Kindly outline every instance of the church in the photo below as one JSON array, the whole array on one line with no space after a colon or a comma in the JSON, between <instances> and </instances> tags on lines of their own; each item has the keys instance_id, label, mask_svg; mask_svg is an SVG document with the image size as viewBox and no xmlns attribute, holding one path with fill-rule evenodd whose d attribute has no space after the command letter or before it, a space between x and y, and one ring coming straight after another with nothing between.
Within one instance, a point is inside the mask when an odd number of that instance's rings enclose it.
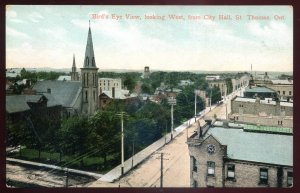
<instances>
[{"instance_id":1,"label":"church","mask_svg":"<svg viewBox=\"0 0 300 193\"><path fill-rule=\"evenodd\" d=\"M52 96L47 100L51 99L62 106L63 110L63 114L65 114L68 116L79 114L92 115L97 111L99 106L98 87L98 77L97 75L98 69L96 65L90 24L89 23L89 27L87 41L84 60L83 66L84 67L80 68L81 72L80 77L77 71L75 60L75 56L73 56L73 62L71 74L71 81L38 81L33 87L37 94L41 94L45 96Z\"/></svg>"}]
</instances>

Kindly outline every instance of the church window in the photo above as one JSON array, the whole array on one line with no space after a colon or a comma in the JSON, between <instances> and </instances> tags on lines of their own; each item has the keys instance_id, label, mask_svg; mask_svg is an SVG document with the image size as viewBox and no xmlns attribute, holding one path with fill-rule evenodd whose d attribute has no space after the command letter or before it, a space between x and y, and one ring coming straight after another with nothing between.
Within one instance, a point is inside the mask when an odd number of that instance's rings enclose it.
<instances>
[{"instance_id":1,"label":"church window","mask_svg":"<svg viewBox=\"0 0 300 193\"><path fill-rule=\"evenodd\" d=\"M87 87L89 84L89 74L87 72L86 77L87 79L86 82Z\"/></svg>"},{"instance_id":2,"label":"church window","mask_svg":"<svg viewBox=\"0 0 300 193\"><path fill-rule=\"evenodd\" d=\"M89 59L90 58L86 57L86 66L89 66Z\"/></svg>"},{"instance_id":3,"label":"church window","mask_svg":"<svg viewBox=\"0 0 300 193\"><path fill-rule=\"evenodd\" d=\"M85 101L88 102L88 91L85 91Z\"/></svg>"},{"instance_id":4,"label":"church window","mask_svg":"<svg viewBox=\"0 0 300 193\"><path fill-rule=\"evenodd\" d=\"M93 56L92 61L92 66L95 66L95 60Z\"/></svg>"},{"instance_id":5,"label":"church window","mask_svg":"<svg viewBox=\"0 0 300 193\"><path fill-rule=\"evenodd\" d=\"M93 95L94 101L95 103L95 91L93 91Z\"/></svg>"}]
</instances>

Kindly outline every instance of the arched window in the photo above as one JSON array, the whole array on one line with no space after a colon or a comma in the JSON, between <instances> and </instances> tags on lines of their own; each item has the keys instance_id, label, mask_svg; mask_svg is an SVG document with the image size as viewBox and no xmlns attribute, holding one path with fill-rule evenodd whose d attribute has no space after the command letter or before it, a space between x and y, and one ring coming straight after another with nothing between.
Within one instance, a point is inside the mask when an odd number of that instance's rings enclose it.
<instances>
[{"instance_id":1,"label":"arched window","mask_svg":"<svg viewBox=\"0 0 300 193\"><path fill-rule=\"evenodd\" d=\"M93 91L93 95L94 101L95 103L95 91Z\"/></svg>"},{"instance_id":2,"label":"arched window","mask_svg":"<svg viewBox=\"0 0 300 193\"><path fill-rule=\"evenodd\" d=\"M92 66L95 66L95 60L93 56L92 61Z\"/></svg>"},{"instance_id":3,"label":"arched window","mask_svg":"<svg viewBox=\"0 0 300 193\"><path fill-rule=\"evenodd\" d=\"M86 57L86 66L89 66L89 59L90 58Z\"/></svg>"}]
</instances>

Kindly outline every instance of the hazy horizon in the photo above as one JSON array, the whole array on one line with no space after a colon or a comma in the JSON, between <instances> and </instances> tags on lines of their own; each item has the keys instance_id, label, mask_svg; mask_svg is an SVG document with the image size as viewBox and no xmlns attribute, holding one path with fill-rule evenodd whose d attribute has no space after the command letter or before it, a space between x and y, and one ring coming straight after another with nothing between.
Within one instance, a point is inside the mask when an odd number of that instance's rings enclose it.
<instances>
[{"instance_id":1,"label":"hazy horizon","mask_svg":"<svg viewBox=\"0 0 300 193\"><path fill-rule=\"evenodd\" d=\"M293 72L293 9L289 6L96 6L30 5L8 5L6 9L6 68L31 68L72 68L73 54L75 54L76 65L77 69L82 68L89 25L89 19L92 33L96 64L100 71L114 69L143 70L144 66L149 66L150 70L173 71L251 71L251 63L253 71L267 71L271 69L275 72ZM144 19L144 15L155 16L166 16L165 20L155 19ZM182 15L185 19L181 20L167 19L171 14ZM126 19L126 14L140 16L140 20ZM249 19L249 15L269 17L271 19ZM109 19L97 18L92 18L93 13L100 17L105 15ZM191 15L203 18L199 20L189 19ZM119 20L113 19L113 15L124 16ZM230 16L230 20L220 19L221 16ZM277 20L275 16L285 18ZM236 19L239 15L243 19Z\"/></svg>"}]
</instances>

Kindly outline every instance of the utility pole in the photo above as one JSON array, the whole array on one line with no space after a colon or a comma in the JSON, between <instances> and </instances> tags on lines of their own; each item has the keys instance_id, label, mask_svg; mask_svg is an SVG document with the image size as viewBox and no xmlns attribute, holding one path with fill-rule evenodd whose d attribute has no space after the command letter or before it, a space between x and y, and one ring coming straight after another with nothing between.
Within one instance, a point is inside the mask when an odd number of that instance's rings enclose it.
<instances>
[{"instance_id":1,"label":"utility pole","mask_svg":"<svg viewBox=\"0 0 300 193\"><path fill-rule=\"evenodd\" d=\"M227 105L227 100L225 104L226 108L226 121L228 118Z\"/></svg>"},{"instance_id":2,"label":"utility pole","mask_svg":"<svg viewBox=\"0 0 300 193\"><path fill-rule=\"evenodd\" d=\"M196 106L197 100L196 89L195 91L195 123L196 121Z\"/></svg>"},{"instance_id":3,"label":"utility pole","mask_svg":"<svg viewBox=\"0 0 300 193\"><path fill-rule=\"evenodd\" d=\"M173 140L173 105L176 105L176 99L172 97L171 96L168 100L168 102L171 106L171 140Z\"/></svg>"},{"instance_id":4,"label":"utility pole","mask_svg":"<svg viewBox=\"0 0 300 193\"><path fill-rule=\"evenodd\" d=\"M69 179L68 167L65 172L65 176L66 178L65 183L65 187L68 188L68 177Z\"/></svg>"},{"instance_id":5,"label":"utility pole","mask_svg":"<svg viewBox=\"0 0 300 193\"><path fill-rule=\"evenodd\" d=\"M161 189L163 186L163 153L161 153L161 172L160 185Z\"/></svg>"},{"instance_id":6,"label":"utility pole","mask_svg":"<svg viewBox=\"0 0 300 193\"><path fill-rule=\"evenodd\" d=\"M211 87L210 94L210 112L211 110L211 105L212 93L212 89Z\"/></svg>"},{"instance_id":7,"label":"utility pole","mask_svg":"<svg viewBox=\"0 0 300 193\"><path fill-rule=\"evenodd\" d=\"M121 175L125 174L124 173L124 135L123 120L123 113L121 113Z\"/></svg>"},{"instance_id":8,"label":"utility pole","mask_svg":"<svg viewBox=\"0 0 300 193\"><path fill-rule=\"evenodd\" d=\"M124 131L123 120L125 113L126 112L120 112L120 113L116 115L120 116L121 120L121 175L125 174L124 173Z\"/></svg>"},{"instance_id":9,"label":"utility pole","mask_svg":"<svg viewBox=\"0 0 300 193\"><path fill-rule=\"evenodd\" d=\"M134 140L133 138L132 149L132 167L133 169L133 165L134 151Z\"/></svg>"},{"instance_id":10,"label":"utility pole","mask_svg":"<svg viewBox=\"0 0 300 193\"><path fill-rule=\"evenodd\" d=\"M173 140L173 104L171 104L171 140Z\"/></svg>"},{"instance_id":11,"label":"utility pole","mask_svg":"<svg viewBox=\"0 0 300 193\"><path fill-rule=\"evenodd\" d=\"M169 159L165 159L163 155L165 154L169 154L167 153L160 153L161 157L160 155L160 158L158 157L155 159L160 159L161 162L160 173L161 173L160 178L160 187L163 188L163 160L167 160Z\"/></svg>"}]
</instances>

